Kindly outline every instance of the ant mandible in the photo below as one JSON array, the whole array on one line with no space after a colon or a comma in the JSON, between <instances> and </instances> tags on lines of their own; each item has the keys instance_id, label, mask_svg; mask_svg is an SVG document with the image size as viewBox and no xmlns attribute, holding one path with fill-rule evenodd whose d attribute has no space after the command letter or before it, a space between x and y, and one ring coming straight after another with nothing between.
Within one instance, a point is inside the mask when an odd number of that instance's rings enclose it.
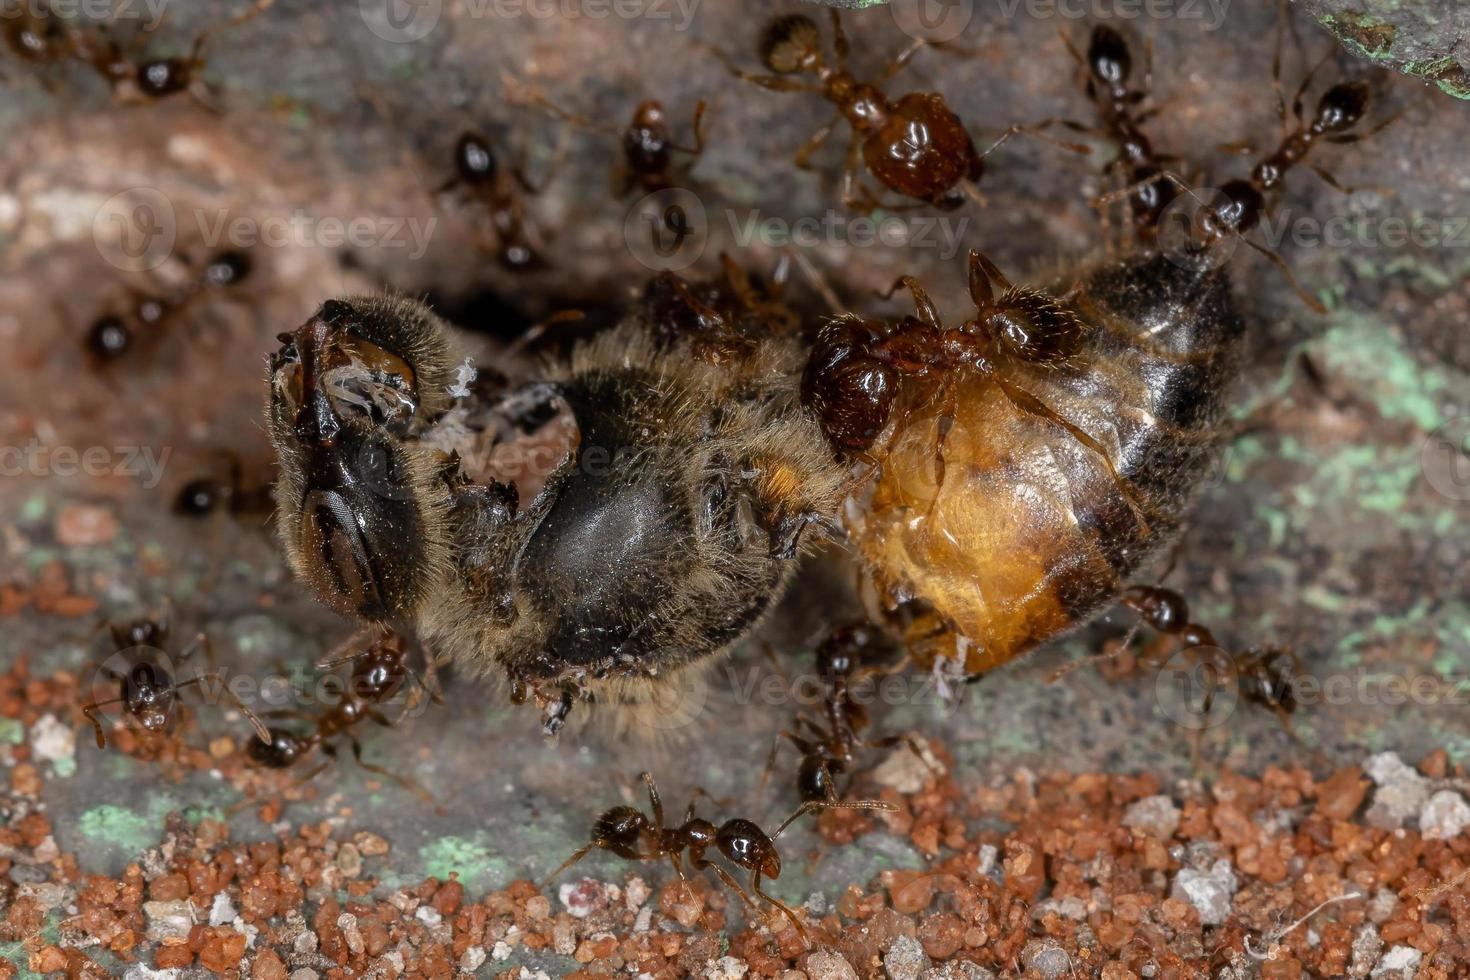
<instances>
[{"instance_id":1,"label":"ant mandible","mask_svg":"<svg viewBox=\"0 0 1470 980\"><path fill-rule=\"evenodd\" d=\"M121 626L115 623L107 623L115 654L127 655L130 662L125 670L119 670L105 663L99 667L109 679L117 682L119 694L114 698L87 702L81 706L82 713L92 724L98 749L106 748L106 739L98 709L115 704L122 704L126 722L145 732L160 733L171 730L177 721L181 704L179 693L182 689L200 684L207 680L222 680L217 672L197 675L186 681L176 682L168 668L161 661L170 633L171 614L166 610L158 615L133 621ZM244 705L228 685L220 684L219 689L228 696L262 738L269 732L261 720ZM201 649L212 659L212 649L206 634L200 633L188 647L173 660L181 665Z\"/></svg>"},{"instance_id":2,"label":"ant mandible","mask_svg":"<svg viewBox=\"0 0 1470 980\"><path fill-rule=\"evenodd\" d=\"M331 654L316 663L318 669L330 669L348 662L353 665L340 701L314 717L293 709L281 709L266 713L267 718L303 718L315 725L312 732L304 734L281 727L271 727L249 743L246 754L257 764L272 769L289 769L319 749L329 759L300 778L302 783L316 776L337 757L336 739L347 739L355 761L366 770L391 780L431 803L433 798L418 784L363 759L361 743L354 729L365 718L385 727L394 727L414 709L415 701L407 702L398 717L390 720L379 708L398 694L407 680L413 678L422 692L431 690L414 672L408 663L409 650L405 639L391 631L363 649L343 655ZM356 636L343 647L357 646ZM440 702L437 692L430 692L430 698Z\"/></svg>"},{"instance_id":3,"label":"ant mandible","mask_svg":"<svg viewBox=\"0 0 1470 980\"><path fill-rule=\"evenodd\" d=\"M519 165L503 169L489 140L476 132L464 131L458 139L454 151L455 174L436 189L438 195L462 188L466 197L479 201L487 211L492 234L486 236L477 225L474 233L482 249L495 254L503 267L512 271L527 271L545 268L547 264L543 256L544 246L540 232L526 215L523 195L537 195L546 185L537 186L528 179Z\"/></svg>"},{"instance_id":4,"label":"ant mandible","mask_svg":"<svg viewBox=\"0 0 1470 980\"><path fill-rule=\"evenodd\" d=\"M814 810L832 808L894 811L894 805L874 800L846 801L805 801L769 836L752 820L735 817L716 827L712 822L695 816L696 799L704 793L697 790L679 827L666 827L662 803L652 774L643 771L639 777L647 785L652 817L628 805L609 808L595 822L590 840L546 878L543 887L596 849L605 849L629 861L647 861L667 856L682 880L685 876L681 855L687 850L691 868L710 871L741 898L752 913L760 914L757 905L731 873L705 856L712 847L733 865L750 871L749 890L785 915L804 939L808 931L792 909L760 888L762 878L777 879L781 872L781 859L774 843L794 821Z\"/></svg>"},{"instance_id":5,"label":"ant mandible","mask_svg":"<svg viewBox=\"0 0 1470 980\"><path fill-rule=\"evenodd\" d=\"M838 113L800 148L793 159L798 168L808 169L811 157L845 119L852 130L843 169L842 204L866 213L883 206L878 196L858 178L860 164L888 190L947 211L960 207L968 196L979 197L974 187L984 173L984 157L1019 132L1052 139L1035 126L1012 125L983 153L978 153L964 124L937 92L911 92L892 100L881 90L927 42L919 40L906 47L870 82L859 81L847 68L850 46L837 11L831 11L835 63L829 63L823 51L821 32L813 19L801 14L784 15L769 22L759 42L760 60L771 75L752 74L733 65L725 54L715 51L738 78L772 91L791 91L818 94L836 107ZM1089 153L1086 147L1055 141L1076 152ZM799 80L792 75L811 75L814 81Z\"/></svg>"}]
</instances>

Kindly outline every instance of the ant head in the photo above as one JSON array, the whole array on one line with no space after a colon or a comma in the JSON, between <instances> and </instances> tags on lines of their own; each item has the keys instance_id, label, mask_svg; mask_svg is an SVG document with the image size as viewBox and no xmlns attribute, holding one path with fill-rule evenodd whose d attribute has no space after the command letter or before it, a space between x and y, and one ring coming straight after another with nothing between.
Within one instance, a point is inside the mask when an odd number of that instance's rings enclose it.
<instances>
[{"instance_id":1,"label":"ant head","mask_svg":"<svg viewBox=\"0 0 1470 980\"><path fill-rule=\"evenodd\" d=\"M136 83L143 94L154 98L159 98L182 91L189 86L191 73L189 63L180 58L166 58L152 60L139 65L137 69Z\"/></svg>"},{"instance_id":2,"label":"ant head","mask_svg":"<svg viewBox=\"0 0 1470 980\"><path fill-rule=\"evenodd\" d=\"M810 18L801 14L793 14L777 18L769 23L760 39L759 52L761 61L768 70L780 74L787 74L810 70L821 56L821 35L817 24Z\"/></svg>"},{"instance_id":3,"label":"ant head","mask_svg":"<svg viewBox=\"0 0 1470 980\"><path fill-rule=\"evenodd\" d=\"M164 668L150 662L140 662L131 667L121 681L122 694L127 711L142 728L152 733L166 729L172 717L175 692L172 678Z\"/></svg>"},{"instance_id":4,"label":"ant head","mask_svg":"<svg viewBox=\"0 0 1470 980\"><path fill-rule=\"evenodd\" d=\"M407 670L403 661L402 650L386 643L378 643L355 662L351 677L352 691L360 698L374 702L383 700L391 696L403 682L407 675Z\"/></svg>"},{"instance_id":5,"label":"ant head","mask_svg":"<svg viewBox=\"0 0 1470 980\"><path fill-rule=\"evenodd\" d=\"M136 647L162 649L168 640L169 624L164 618L141 618L119 626L114 624L108 626L116 650L121 651Z\"/></svg>"},{"instance_id":6,"label":"ant head","mask_svg":"<svg viewBox=\"0 0 1470 980\"><path fill-rule=\"evenodd\" d=\"M1360 121L1368 105L1370 94L1369 86L1361 81L1336 83L1324 93L1318 102L1315 123L1326 132L1337 133L1350 129Z\"/></svg>"},{"instance_id":7,"label":"ant head","mask_svg":"<svg viewBox=\"0 0 1470 980\"><path fill-rule=\"evenodd\" d=\"M95 357L102 360L110 360L119 357L129 349L133 340L133 335L121 318L114 315L104 315L95 321L87 335L86 344L88 351Z\"/></svg>"},{"instance_id":8,"label":"ant head","mask_svg":"<svg viewBox=\"0 0 1470 980\"><path fill-rule=\"evenodd\" d=\"M999 300L983 324L990 342L1001 357L1023 362L1047 365L1061 364L1076 352L1084 333L1083 323L1073 312L1060 305L1055 299L1040 291L1019 288L1007 291Z\"/></svg>"},{"instance_id":9,"label":"ant head","mask_svg":"<svg viewBox=\"0 0 1470 980\"><path fill-rule=\"evenodd\" d=\"M498 163L493 150L485 138L473 132L465 132L458 139L455 150L455 165L459 176L465 183L473 185L485 185L494 182L498 174Z\"/></svg>"},{"instance_id":10,"label":"ant head","mask_svg":"<svg viewBox=\"0 0 1470 980\"><path fill-rule=\"evenodd\" d=\"M833 631L816 650L816 670L826 683L831 683L839 678L849 678L856 668L859 657L868 649L877 645L879 641L878 635L872 627L865 624L846 625Z\"/></svg>"},{"instance_id":11,"label":"ant head","mask_svg":"<svg viewBox=\"0 0 1470 980\"><path fill-rule=\"evenodd\" d=\"M1207 218L1207 231L1212 235L1221 235L1231 233L1244 233L1252 229L1258 222L1265 206L1264 198L1259 190L1246 180L1235 179L1225 183L1219 190L1227 201L1209 211Z\"/></svg>"},{"instance_id":12,"label":"ant head","mask_svg":"<svg viewBox=\"0 0 1470 980\"><path fill-rule=\"evenodd\" d=\"M1093 30L1087 54L1088 66L1095 80L1110 87L1119 87L1126 83L1131 69L1131 55L1126 41L1120 33L1108 26L1098 25Z\"/></svg>"},{"instance_id":13,"label":"ant head","mask_svg":"<svg viewBox=\"0 0 1470 980\"><path fill-rule=\"evenodd\" d=\"M640 836L649 826L648 819L637 809L627 806L619 806L608 810L599 817L594 826L593 839L606 841L610 849L617 851L636 848Z\"/></svg>"},{"instance_id":14,"label":"ant head","mask_svg":"<svg viewBox=\"0 0 1470 980\"><path fill-rule=\"evenodd\" d=\"M308 747L307 741L289 730L272 728L270 732L271 738L269 742L264 741L257 735L252 738L247 748L247 755L256 764L269 768L281 769L288 768L304 755Z\"/></svg>"},{"instance_id":15,"label":"ant head","mask_svg":"<svg viewBox=\"0 0 1470 980\"><path fill-rule=\"evenodd\" d=\"M734 864L755 871L768 878L775 879L779 877L781 869L780 858L772 841L758 825L748 819L734 818L722 825L717 832L716 843L721 853Z\"/></svg>"},{"instance_id":16,"label":"ant head","mask_svg":"<svg viewBox=\"0 0 1470 980\"><path fill-rule=\"evenodd\" d=\"M827 438L836 449L847 452L866 451L887 427L898 392L898 373L893 366L868 355L868 349L881 335L874 324L852 317L830 323L822 330L811 352L802 380L802 401L815 412Z\"/></svg>"},{"instance_id":17,"label":"ant head","mask_svg":"<svg viewBox=\"0 0 1470 980\"><path fill-rule=\"evenodd\" d=\"M666 115L661 103L656 100L648 100L639 104L636 108L631 121L631 126L635 128L655 129L664 127L666 123Z\"/></svg>"},{"instance_id":18,"label":"ant head","mask_svg":"<svg viewBox=\"0 0 1470 980\"><path fill-rule=\"evenodd\" d=\"M248 255L239 251L227 251L217 256L205 265L203 272L203 282L209 286L233 286L248 276L252 267Z\"/></svg>"}]
</instances>

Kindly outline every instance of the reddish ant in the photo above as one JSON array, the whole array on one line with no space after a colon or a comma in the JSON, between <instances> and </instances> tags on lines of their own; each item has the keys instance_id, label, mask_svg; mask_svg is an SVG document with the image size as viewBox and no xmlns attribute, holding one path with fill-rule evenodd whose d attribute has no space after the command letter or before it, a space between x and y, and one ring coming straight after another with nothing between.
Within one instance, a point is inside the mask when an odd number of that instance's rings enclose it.
<instances>
[{"instance_id":1,"label":"reddish ant","mask_svg":"<svg viewBox=\"0 0 1470 980\"><path fill-rule=\"evenodd\" d=\"M1250 649L1243 655L1233 656L1219 648L1210 629L1190 620L1187 600L1177 591L1157 586L1132 586L1121 595L1120 601L1137 615L1142 623L1165 635L1177 638L1179 652L1200 660L1210 668L1216 683L1206 694L1201 710L1207 716L1213 704L1215 689L1231 682L1237 683L1239 696L1247 702L1270 708L1289 734L1294 734L1289 718L1296 708L1294 679L1303 673L1303 666L1297 654L1289 649L1270 646ZM1124 642L1125 649L1134 634L1131 630ZM1289 665L1285 670L1281 665L1283 660Z\"/></svg>"},{"instance_id":2,"label":"reddish ant","mask_svg":"<svg viewBox=\"0 0 1470 980\"><path fill-rule=\"evenodd\" d=\"M686 877L681 856L687 850L691 868L710 871L739 896L752 913L760 914L755 903L731 873L705 856L713 847L731 864L750 871L749 890L785 915L801 936L806 937L807 929L792 909L760 888L762 878L777 879L781 872L781 859L774 843L793 822L813 810L831 808L893 811L893 805L875 800L845 801L805 801L769 836L749 818L731 818L718 826L695 815L695 804L702 791L697 790L688 807L682 825L666 828L662 803L653 776L647 772L639 774L648 789L652 818L632 806L619 806L608 809L594 823L590 842L578 850L545 879L548 884L595 849L605 849L629 861L648 861L667 856L681 879Z\"/></svg>"},{"instance_id":3,"label":"reddish ant","mask_svg":"<svg viewBox=\"0 0 1470 980\"><path fill-rule=\"evenodd\" d=\"M158 99L188 90L201 103L212 109L198 91L203 85L199 75L205 64L203 49L213 34L246 23L273 5L274 0L255 0L251 7L226 21L203 30L194 39L187 56L175 56L134 61L119 43L101 31L85 32L67 23L50 8L25 5L14 17L7 9L5 35L7 44L17 56L36 64L75 59L85 62L107 83L122 101Z\"/></svg>"},{"instance_id":4,"label":"reddish ant","mask_svg":"<svg viewBox=\"0 0 1470 980\"><path fill-rule=\"evenodd\" d=\"M162 733L173 729L183 708L179 693L184 688L201 684L206 680L222 680L215 672L195 676L186 681L176 682L169 669L160 662L170 634L170 613L166 610L157 616L139 619L121 626L107 623L115 654L126 656L130 661L125 670L119 670L104 662L99 668L109 679L117 682L119 694L116 698L86 702L80 709L93 726L98 749L105 748L106 738L98 710L108 705L122 704L127 724L147 733ZM267 727L239 699L227 685L220 684L219 689L230 698L260 736L267 735ZM172 660L181 665L202 648L212 661L213 653L207 636L201 632L190 645Z\"/></svg>"},{"instance_id":5,"label":"reddish ant","mask_svg":"<svg viewBox=\"0 0 1470 980\"><path fill-rule=\"evenodd\" d=\"M466 131L457 140L454 156L456 174L438 187L436 193L443 194L460 188L465 197L479 202L486 209L492 233L487 236L479 226L474 229L477 240L484 250L495 254L503 267L512 271L527 271L545 268L547 264L543 257L544 245L539 231L526 215L523 195L536 195L545 187L532 184L518 165L503 170L490 142L478 133Z\"/></svg>"},{"instance_id":6,"label":"reddish ant","mask_svg":"<svg viewBox=\"0 0 1470 980\"><path fill-rule=\"evenodd\" d=\"M87 351L94 362L100 365L116 361L133 349L141 332L155 333L170 320L181 315L206 291L232 288L247 278L251 270L251 261L245 253L231 250L219 254L205 264L198 277L173 296L167 298L137 292L131 311L125 315L110 313L98 317L88 329L84 343Z\"/></svg>"},{"instance_id":7,"label":"reddish ant","mask_svg":"<svg viewBox=\"0 0 1470 980\"><path fill-rule=\"evenodd\" d=\"M317 663L316 668L326 670L348 662L353 665L340 701L314 717L293 709L282 709L265 713L267 718L299 718L309 720L316 728L307 735L281 727L271 727L250 741L246 753L255 764L274 769L290 769L318 749L329 758L298 781L310 781L337 757L336 739L347 739L355 761L369 772L385 777L426 800L432 799L426 791L414 782L364 760L355 728L364 718L388 728L400 723L417 705L417 697L409 699L398 717L390 720L380 709L400 692L406 680L412 678L422 692L431 690L408 665L408 646L402 636L389 632L363 649L341 656L332 653ZM435 702L441 700L436 693L430 693ZM355 637L347 646L357 645Z\"/></svg>"},{"instance_id":8,"label":"reddish ant","mask_svg":"<svg viewBox=\"0 0 1470 980\"><path fill-rule=\"evenodd\" d=\"M871 723L867 709L854 695L853 685L874 673L891 673L895 668L859 667L859 662L885 646L877 629L867 624L853 624L836 629L818 646L815 656L815 669L827 688L824 702L825 726L804 715L797 715L796 732L782 731L780 737L790 741L802 755L798 770L797 787L801 799L809 803L832 803L838 800L837 777L853 769L858 748L888 748L904 744L922 761L926 756L912 736L902 735L863 740L861 733ZM768 759L766 772L772 768L781 743L779 738Z\"/></svg>"},{"instance_id":9,"label":"reddish ant","mask_svg":"<svg viewBox=\"0 0 1470 980\"><path fill-rule=\"evenodd\" d=\"M683 146L675 141L662 103L656 100L645 100L636 107L629 123L620 130L562 109L539 92L529 91L517 96L521 100L540 108L557 118L572 125L617 137L620 141L622 154L613 175L615 196L622 198L635 188L647 194L677 186L688 174L704 151L706 102L702 99L696 104L691 125L694 142L693 146ZM688 158L676 166L677 156Z\"/></svg>"},{"instance_id":10,"label":"reddish ant","mask_svg":"<svg viewBox=\"0 0 1470 980\"><path fill-rule=\"evenodd\" d=\"M1015 125L1006 130L984 154L978 153L962 121L936 92L911 92L891 100L881 88L903 69L925 42L917 40L900 52L872 82L859 81L847 68L849 43L836 10L831 11L835 64L829 63L823 51L821 32L813 19L801 14L784 15L769 22L758 44L761 62L772 75L758 75L738 69L722 52L716 52L738 78L772 91L809 92L820 96L837 107L837 114L800 148L793 161L802 169L844 118L852 129L843 171L842 204L867 213L883 205L876 194L860 181L857 170L861 164L887 189L946 211L961 206L983 174L983 157L1020 132L1052 139L1035 126ZM1079 153L1089 152L1086 147L1059 143ZM808 83L791 75L811 75L815 80Z\"/></svg>"}]
</instances>

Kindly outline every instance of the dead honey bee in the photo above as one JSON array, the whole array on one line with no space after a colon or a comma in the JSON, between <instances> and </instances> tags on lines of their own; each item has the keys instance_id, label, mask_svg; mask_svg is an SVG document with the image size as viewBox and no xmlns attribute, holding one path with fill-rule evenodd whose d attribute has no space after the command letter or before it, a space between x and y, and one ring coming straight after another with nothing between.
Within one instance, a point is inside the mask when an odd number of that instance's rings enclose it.
<instances>
[{"instance_id":1,"label":"dead honey bee","mask_svg":"<svg viewBox=\"0 0 1470 980\"><path fill-rule=\"evenodd\" d=\"M432 652L480 673L498 672L509 680L514 698L537 697L548 733L556 732L578 700L646 706L747 632L786 585L812 524L829 523L848 487L816 420L800 403L798 387L803 352L796 340L753 327L738 356L703 357L714 309L691 290L654 288L620 326L577 350L566 370L496 399L480 398L465 385L446 325L416 301L375 296L328 301L304 326L286 335L271 362L269 428L282 468L276 489L281 537L293 571L330 605L372 622L414 629ZM553 463L516 473L501 450L552 430ZM682 333L662 329L680 321L702 326Z\"/></svg>"}]
</instances>

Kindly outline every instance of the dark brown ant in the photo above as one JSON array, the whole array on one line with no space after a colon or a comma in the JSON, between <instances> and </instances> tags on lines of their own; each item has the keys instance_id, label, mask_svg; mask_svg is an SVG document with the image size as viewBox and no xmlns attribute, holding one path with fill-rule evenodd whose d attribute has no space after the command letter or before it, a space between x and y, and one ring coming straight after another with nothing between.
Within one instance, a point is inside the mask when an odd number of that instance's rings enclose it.
<instances>
[{"instance_id":1,"label":"dark brown ant","mask_svg":"<svg viewBox=\"0 0 1470 980\"><path fill-rule=\"evenodd\" d=\"M460 188L466 197L478 202L487 211L491 232L488 236L477 224L475 231L477 241L485 251L494 253L503 267L512 271L531 271L547 267L541 233L526 215L523 195L536 195L545 187L532 184L520 166L502 167L489 140L477 133L466 130L457 140L454 153L455 175L440 185L436 192L442 194Z\"/></svg>"},{"instance_id":2,"label":"dark brown ant","mask_svg":"<svg viewBox=\"0 0 1470 980\"><path fill-rule=\"evenodd\" d=\"M1058 426L1099 457L1130 501L1132 497L1102 444L1007 377L1007 368L1016 363L1063 366L1082 346L1085 326L1075 312L1042 290L1014 286L984 255L972 249L968 265L969 293L977 308L976 316L955 328L944 328L934 305L915 278L902 276L887 295L904 286L912 295L917 315L906 316L896 324L850 317L833 321L820 332L802 379L802 398L815 412L832 446L848 454L866 455L891 420L903 377L937 381L944 398L945 414L953 414L954 390L943 383L943 375L962 369L990 378L1016 410ZM935 448L935 482L942 488L945 474L943 426Z\"/></svg>"},{"instance_id":3,"label":"dark brown ant","mask_svg":"<svg viewBox=\"0 0 1470 980\"><path fill-rule=\"evenodd\" d=\"M84 343L89 356L99 365L117 361L133 349L143 333L155 334L171 319L178 317L202 294L209 290L233 288L249 276L252 266L250 258L244 252L229 250L216 255L205 264L196 278L173 296L167 297L141 293L134 293L134 303L128 314L107 313L97 318L88 329Z\"/></svg>"},{"instance_id":4,"label":"dark brown ant","mask_svg":"<svg viewBox=\"0 0 1470 980\"><path fill-rule=\"evenodd\" d=\"M686 176L704 151L706 102L702 99L696 104L691 125L694 142L693 146L684 146L675 141L664 107L659 100L645 100L636 107L629 123L621 130L570 112L556 105L539 92L529 91L517 97L572 125L619 138L622 154L613 176L615 196L622 198L635 189L648 194L677 186Z\"/></svg>"},{"instance_id":5,"label":"dark brown ant","mask_svg":"<svg viewBox=\"0 0 1470 980\"><path fill-rule=\"evenodd\" d=\"M1292 650L1270 646L1250 649L1244 655L1234 656L1221 649L1209 629L1190 620L1187 600L1179 593L1163 586L1132 586L1120 595L1120 601L1137 615L1142 623L1165 635L1177 638L1179 653L1203 660L1216 676L1216 687L1234 682L1242 700L1271 709L1288 733L1295 736L1289 720L1297 705L1293 680L1304 671L1300 658ZM1202 712L1208 716L1215 692L1208 691L1202 704ZM1134 634L1131 630L1124 642L1125 648ZM1283 670L1280 663L1288 661L1289 669Z\"/></svg>"},{"instance_id":6,"label":"dark brown ant","mask_svg":"<svg viewBox=\"0 0 1470 980\"><path fill-rule=\"evenodd\" d=\"M332 654L317 663L317 668L326 670L348 662L353 665L340 701L315 716L293 709L281 709L265 713L266 718L296 718L310 721L315 731L305 734L282 727L272 727L253 738L247 747L248 757L260 766L275 769L292 768L318 749L329 758L298 781L307 782L337 758L337 740L346 739L356 762L368 771L391 780L426 800L433 800L424 789L412 781L364 760L356 726L365 718L385 727L395 727L417 706L416 697L408 699L398 717L390 720L380 708L400 693L406 681L413 678L419 691L432 691L410 668L408 643L400 636L390 631L366 647L343 656ZM437 691L429 696L439 701ZM346 646L356 646L355 638Z\"/></svg>"},{"instance_id":7,"label":"dark brown ant","mask_svg":"<svg viewBox=\"0 0 1470 980\"><path fill-rule=\"evenodd\" d=\"M1148 85L1149 71L1145 69L1145 83L1142 89L1130 88L1132 57L1127 41L1117 30L1105 25L1097 25L1092 31L1085 56L1065 33L1063 38L1071 54L1087 72L1086 92L1095 104L1103 133L1117 143L1118 154L1108 165L1108 169L1120 174L1131 191L1129 202L1136 232L1150 238L1164 211L1177 195L1177 187L1163 178L1163 164L1174 158L1158 154L1140 127L1159 111L1157 107L1141 111L1137 109L1149 96ZM1087 127L1064 121L1071 128L1085 131Z\"/></svg>"},{"instance_id":8,"label":"dark brown ant","mask_svg":"<svg viewBox=\"0 0 1470 980\"><path fill-rule=\"evenodd\" d=\"M187 517L202 517L224 510L235 516L253 513L267 513L274 507L269 483L254 487L245 487L243 479L242 468L239 458L232 453L225 451L226 473L224 480L212 475L192 479L181 488L174 502L174 512Z\"/></svg>"},{"instance_id":9,"label":"dark brown ant","mask_svg":"<svg viewBox=\"0 0 1470 980\"><path fill-rule=\"evenodd\" d=\"M865 740L860 734L871 724L867 708L854 696L853 685L875 673L890 673L897 669L859 665L887 646L880 632L873 626L860 623L834 629L817 648L815 656L816 671L826 687L824 703L825 725L803 715L797 715L796 732L784 731L779 736L793 744L802 755L797 777L797 788L801 799L807 802L833 803L838 800L837 778L853 769L858 748L888 748L904 744L922 761L926 756L912 736L900 735ZM768 759L767 772L772 768L781 743L779 738Z\"/></svg>"},{"instance_id":10,"label":"dark brown ant","mask_svg":"<svg viewBox=\"0 0 1470 980\"><path fill-rule=\"evenodd\" d=\"M98 668L110 679L118 683L119 694L116 698L86 702L80 709L93 726L97 748L106 748L106 739L98 709L109 705L122 704L127 724L149 733L163 733L173 729L184 709L178 692L209 680L221 681L219 673L200 674L178 683L161 660L167 659L164 653L170 634L170 614L166 610L156 616L139 619L123 625L107 623L115 655L124 655L131 661L123 671L105 663ZM228 696L262 738L269 732L263 722L245 706L228 686L221 682L218 689ZM201 632L189 646L172 660L180 666L201 649L213 660L212 648L206 635Z\"/></svg>"},{"instance_id":11,"label":"dark brown ant","mask_svg":"<svg viewBox=\"0 0 1470 980\"><path fill-rule=\"evenodd\" d=\"M772 91L809 92L820 96L837 107L837 114L801 147L793 159L799 168L807 169L814 154L844 118L852 129L843 170L842 204L867 213L883 205L877 195L860 181L857 168L864 166L886 189L945 210L961 207L967 196L979 196L974 188L984 172L984 156L1018 133L1028 133L1052 140L1036 126L1011 125L984 154L978 153L964 124L937 92L911 92L892 100L881 90L926 42L915 41L898 54L870 83L858 80L847 68L849 44L837 11L831 11L835 64L829 63L824 53L821 33L815 21L800 13L775 18L766 26L758 45L761 62L772 75L758 75L741 70L716 51L737 77ZM1079 153L1089 152L1085 147L1061 143ZM791 75L811 75L815 81L798 80Z\"/></svg>"},{"instance_id":12,"label":"dark brown ant","mask_svg":"<svg viewBox=\"0 0 1470 980\"><path fill-rule=\"evenodd\" d=\"M760 888L762 878L777 879L781 872L781 859L774 843L793 822L813 810L831 808L892 811L893 805L875 800L845 801L805 801L769 836L754 822L745 818L732 818L718 826L694 815L699 790L691 800L681 826L666 827L662 803L653 776L646 771L639 776L648 789L652 818L631 806L616 806L604 812L595 822L590 840L546 878L548 884L595 849L605 849L629 861L648 861L667 856L682 880L685 876L681 855L687 850L691 869L712 871L722 883L736 893L753 913L760 914L755 902L730 872L705 856L711 847L733 865L750 871L749 890L786 916L801 936L807 937L807 929L792 909Z\"/></svg>"},{"instance_id":13,"label":"dark brown ant","mask_svg":"<svg viewBox=\"0 0 1470 980\"><path fill-rule=\"evenodd\" d=\"M74 32L46 4L24 0L7 0L0 12L3 23L3 35L7 46L15 57L34 65L57 63L76 56L76 43Z\"/></svg>"}]
</instances>

